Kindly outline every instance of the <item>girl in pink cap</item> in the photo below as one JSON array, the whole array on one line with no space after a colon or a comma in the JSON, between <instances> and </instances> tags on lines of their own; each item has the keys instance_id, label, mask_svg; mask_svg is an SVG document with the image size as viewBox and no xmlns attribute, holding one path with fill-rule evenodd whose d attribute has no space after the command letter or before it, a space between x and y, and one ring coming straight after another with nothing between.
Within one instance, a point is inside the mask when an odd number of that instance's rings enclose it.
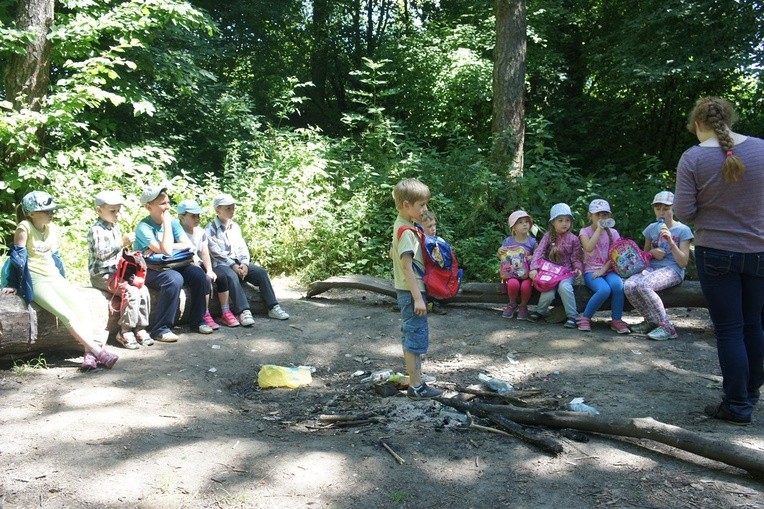
<instances>
[{"instance_id":1,"label":"girl in pink cap","mask_svg":"<svg viewBox=\"0 0 764 509\"><path fill-rule=\"evenodd\" d=\"M512 318L517 311L517 320L527 320L529 315L527 304L530 300L532 289L532 283L529 277L529 262L537 245L536 239L529 234L533 222L529 214L522 210L518 210L509 215L508 222L512 235L505 239L498 251L498 255L501 262L500 276L508 294L509 302L501 315L505 318Z\"/></svg>"},{"instance_id":2,"label":"girl in pink cap","mask_svg":"<svg viewBox=\"0 0 764 509\"><path fill-rule=\"evenodd\" d=\"M593 293L584 310L577 320L577 328L582 331L591 331L591 319L608 298L611 300L611 329L620 334L630 334L629 326L622 320L625 299L623 287L623 281L620 276L611 270L611 262L609 258L610 247L620 238L619 232L612 227L616 224L611 217L611 211L609 203L603 199L595 199L589 204L588 215L591 225L584 228L578 233L584 253L584 281L586 285Z\"/></svg>"}]
</instances>

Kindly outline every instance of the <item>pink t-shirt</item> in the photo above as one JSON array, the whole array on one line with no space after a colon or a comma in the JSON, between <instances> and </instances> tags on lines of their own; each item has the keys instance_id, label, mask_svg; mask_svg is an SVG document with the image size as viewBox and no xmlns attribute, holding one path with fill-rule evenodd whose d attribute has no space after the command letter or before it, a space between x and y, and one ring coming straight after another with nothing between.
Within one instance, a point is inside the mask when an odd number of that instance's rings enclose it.
<instances>
[{"instance_id":1,"label":"pink t-shirt","mask_svg":"<svg viewBox=\"0 0 764 509\"><path fill-rule=\"evenodd\" d=\"M601 233L593 250L588 253L584 248L584 273L590 272L594 272L602 268L608 260L610 248L620 237L619 233L615 229L611 228L609 230L612 236L612 240L607 234L607 230ZM591 240L594 233L594 229L591 225L584 228L579 232L579 236L584 235Z\"/></svg>"}]
</instances>

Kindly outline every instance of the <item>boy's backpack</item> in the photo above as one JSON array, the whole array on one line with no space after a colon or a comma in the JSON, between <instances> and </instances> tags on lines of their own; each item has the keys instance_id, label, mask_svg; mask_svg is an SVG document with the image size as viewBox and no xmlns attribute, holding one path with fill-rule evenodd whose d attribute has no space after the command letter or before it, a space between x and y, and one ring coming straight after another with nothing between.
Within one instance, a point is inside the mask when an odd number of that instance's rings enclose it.
<instances>
[{"instance_id":1,"label":"boy's backpack","mask_svg":"<svg viewBox=\"0 0 764 509\"><path fill-rule=\"evenodd\" d=\"M126 285L131 285L140 288L144 286L146 273L146 264L142 253L138 251L131 252L124 248L121 255L118 260L117 269L109 278L107 285L108 289L113 295L110 305L110 309L114 312L120 311L126 304L126 300L123 295ZM118 310L112 303L118 294L122 299L121 307Z\"/></svg>"},{"instance_id":2,"label":"boy's backpack","mask_svg":"<svg viewBox=\"0 0 764 509\"><path fill-rule=\"evenodd\" d=\"M613 243L610 249L609 257L612 262L612 267L614 272L623 278L627 278L646 269L652 257L650 253L642 251L634 241L629 239L622 238Z\"/></svg>"},{"instance_id":3,"label":"boy's backpack","mask_svg":"<svg viewBox=\"0 0 764 509\"><path fill-rule=\"evenodd\" d=\"M450 244L440 237L435 237L424 234L420 229L407 226L402 226L398 229L397 236L399 240L405 230L410 230L417 234L422 246L425 265L423 274L415 264L415 269L422 277L428 295L437 299L447 299L455 297L460 289L463 270L459 268L457 259Z\"/></svg>"},{"instance_id":4,"label":"boy's backpack","mask_svg":"<svg viewBox=\"0 0 764 509\"><path fill-rule=\"evenodd\" d=\"M500 264L500 276L502 280L513 278L524 278L528 276L529 268L528 253L522 246L514 245L507 248L508 249L502 257Z\"/></svg>"}]
</instances>

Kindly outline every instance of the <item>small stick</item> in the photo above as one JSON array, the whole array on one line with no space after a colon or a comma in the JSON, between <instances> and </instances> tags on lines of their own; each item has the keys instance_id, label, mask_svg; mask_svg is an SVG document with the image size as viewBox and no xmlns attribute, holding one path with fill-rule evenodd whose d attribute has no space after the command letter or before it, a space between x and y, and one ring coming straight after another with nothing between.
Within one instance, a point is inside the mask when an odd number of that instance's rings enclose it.
<instances>
[{"instance_id":1,"label":"small stick","mask_svg":"<svg viewBox=\"0 0 764 509\"><path fill-rule=\"evenodd\" d=\"M381 444L389 453L396 461L399 464L404 464L405 460L401 457L389 446L384 442L380 442Z\"/></svg>"}]
</instances>

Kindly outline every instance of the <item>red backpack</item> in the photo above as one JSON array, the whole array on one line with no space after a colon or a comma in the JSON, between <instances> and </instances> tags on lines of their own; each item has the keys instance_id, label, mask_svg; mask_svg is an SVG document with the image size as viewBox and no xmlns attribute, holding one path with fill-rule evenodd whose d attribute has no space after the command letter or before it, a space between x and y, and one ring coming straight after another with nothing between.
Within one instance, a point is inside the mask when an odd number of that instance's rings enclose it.
<instances>
[{"instance_id":1,"label":"red backpack","mask_svg":"<svg viewBox=\"0 0 764 509\"><path fill-rule=\"evenodd\" d=\"M401 226L396 234L399 240L405 230L410 230L418 235L422 248L425 267L423 272L414 264L415 269L422 277L428 295L437 299L446 299L453 298L459 293L463 271L459 267L457 259L450 244L441 238L427 235L419 229L407 226Z\"/></svg>"},{"instance_id":2,"label":"red backpack","mask_svg":"<svg viewBox=\"0 0 764 509\"><path fill-rule=\"evenodd\" d=\"M127 303L123 293L126 291L126 285L131 285L140 288L144 286L146 271L146 264L142 253L138 251L131 252L124 248L121 255L118 260L117 269L109 278L107 285L108 289L113 295L110 305L110 310L113 312L121 311ZM114 307L114 301L118 294L122 301L119 308Z\"/></svg>"}]
</instances>

